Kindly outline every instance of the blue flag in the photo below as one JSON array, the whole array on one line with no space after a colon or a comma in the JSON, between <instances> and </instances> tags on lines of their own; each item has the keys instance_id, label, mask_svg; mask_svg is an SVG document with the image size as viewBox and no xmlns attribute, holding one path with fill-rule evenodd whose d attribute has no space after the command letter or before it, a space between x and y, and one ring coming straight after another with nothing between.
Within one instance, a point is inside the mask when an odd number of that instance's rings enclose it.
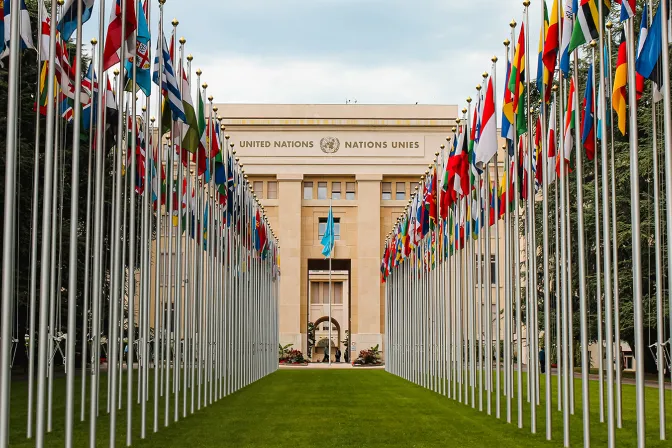
<instances>
[{"instance_id":1,"label":"blue flag","mask_svg":"<svg viewBox=\"0 0 672 448\"><path fill-rule=\"evenodd\" d=\"M29 48L34 50L35 48L33 42L32 32L29 13L24 0L20 0L19 22L20 34L20 48L25 49ZM4 8L4 21L3 28L4 42L5 46L3 51L0 55L0 60L9 55L11 35L11 1L4 0L3 4Z\"/></svg>"},{"instance_id":2,"label":"blue flag","mask_svg":"<svg viewBox=\"0 0 672 448\"><path fill-rule=\"evenodd\" d=\"M645 78L650 80L660 88L663 81L661 68L662 66L662 46L661 23L662 19L661 8L660 3L655 14L641 51L636 61L636 72Z\"/></svg>"},{"instance_id":3,"label":"blue flag","mask_svg":"<svg viewBox=\"0 0 672 448\"><path fill-rule=\"evenodd\" d=\"M323 246L322 254L326 257L331 258L334 246L334 240L335 242L334 233L334 222L332 210L330 205L329 212L325 232L321 242Z\"/></svg>"},{"instance_id":4,"label":"blue flag","mask_svg":"<svg viewBox=\"0 0 672 448\"><path fill-rule=\"evenodd\" d=\"M63 8L60 21L58 22L57 29L65 41L68 41L77 28L78 3L82 3L82 25L90 19L95 0L67 0Z\"/></svg>"},{"instance_id":5,"label":"blue flag","mask_svg":"<svg viewBox=\"0 0 672 448\"><path fill-rule=\"evenodd\" d=\"M173 121L180 121L184 123L187 121L180 91L178 83L175 77L175 73L173 69L167 42L164 35L162 43L157 42L157 47L161 46L160 52L162 59L163 70L161 74L161 81L159 84L159 54L155 57L153 78L153 82L166 92L165 95L168 105L172 112Z\"/></svg>"},{"instance_id":6,"label":"blue flag","mask_svg":"<svg viewBox=\"0 0 672 448\"><path fill-rule=\"evenodd\" d=\"M150 45L151 37L144 11L140 0L138 0L137 15L138 22L136 48L136 83L139 89L148 97L151 95L151 79L150 62L151 58L150 49ZM132 58L125 62L124 66L128 77L132 77Z\"/></svg>"}]
</instances>

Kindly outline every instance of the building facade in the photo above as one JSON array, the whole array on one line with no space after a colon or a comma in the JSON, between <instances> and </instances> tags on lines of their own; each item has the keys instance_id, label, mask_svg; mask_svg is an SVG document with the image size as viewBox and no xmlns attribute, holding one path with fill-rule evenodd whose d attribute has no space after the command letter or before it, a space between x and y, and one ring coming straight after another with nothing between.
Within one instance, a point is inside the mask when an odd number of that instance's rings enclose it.
<instances>
[{"instance_id":1,"label":"building facade","mask_svg":"<svg viewBox=\"0 0 672 448\"><path fill-rule=\"evenodd\" d=\"M440 105L254 105L219 104L217 114L225 118L223 123L248 176L280 241L280 340L282 345L292 344L315 360L323 360L326 346L331 345L332 361L337 347L353 359L360 350L379 345L384 356L384 291L380 282L380 261L385 237L406 206L417 181L451 132L458 114L458 106ZM322 254L321 238L324 232L330 204L333 208L336 240L329 283L330 264ZM309 335L314 327L314 338L309 351ZM331 343L328 338L330 313L332 330ZM329 314L329 293L332 299Z\"/></svg>"}]
</instances>

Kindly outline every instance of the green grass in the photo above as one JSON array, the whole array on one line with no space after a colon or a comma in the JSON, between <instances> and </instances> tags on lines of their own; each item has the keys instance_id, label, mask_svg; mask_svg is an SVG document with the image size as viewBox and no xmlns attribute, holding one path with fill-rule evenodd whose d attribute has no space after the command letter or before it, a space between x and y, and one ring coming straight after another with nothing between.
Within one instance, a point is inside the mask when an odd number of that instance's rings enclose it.
<instances>
[{"instance_id":1,"label":"green grass","mask_svg":"<svg viewBox=\"0 0 672 448\"><path fill-rule=\"evenodd\" d=\"M515 397L513 401L513 425L505 422L505 398L502 399L502 421L380 370L312 370L296 368L279 371L201 411L177 423L172 422L168 428L163 427L163 400L161 400L160 432L153 434L149 425L148 439L142 441L139 437L140 416L136 407L133 446L144 447L329 447L529 447L562 446L562 415L553 403L553 442L545 441L545 423L542 382L542 405L538 409L538 434L529 434L529 404L524 400L524 428L518 430ZM25 383L15 382L12 389L11 447L26 447L35 445L25 439ZM617 446L635 446L636 434L635 425L634 386L624 385L624 428L617 430ZM648 447L669 447L672 443L658 441L657 389L646 388ZM47 446L63 446L64 381L60 379L56 382L54 406L54 433L47 436ZM591 439L593 446L606 446L606 425L600 424L597 406L597 384L591 381ZM576 415L571 418L572 446L582 446L580 383L576 380ZM88 423L81 424L76 413L75 446L87 446ZM107 446L109 420L101 411L98 446ZM118 446L123 446L126 412L118 412ZM672 414L668 413L668 435L672 430ZM151 426L152 405L148 409L148 421ZM672 394L668 390L668 411Z\"/></svg>"}]
</instances>

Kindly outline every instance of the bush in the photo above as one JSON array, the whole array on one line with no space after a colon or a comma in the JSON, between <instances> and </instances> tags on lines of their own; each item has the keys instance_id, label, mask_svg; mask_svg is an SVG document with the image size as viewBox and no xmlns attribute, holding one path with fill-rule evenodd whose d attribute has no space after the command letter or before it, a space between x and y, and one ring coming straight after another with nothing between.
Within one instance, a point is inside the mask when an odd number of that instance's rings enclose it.
<instances>
[{"instance_id":1,"label":"bush","mask_svg":"<svg viewBox=\"0 0 672 448\"><path fill-rule=\"evenodd\" d=\"M380 356L379 345L374 346L369 349L360 351L358 358L355 360L354 364L359 365L376 365L381 363Z\"/></svg>"}]
</instances>

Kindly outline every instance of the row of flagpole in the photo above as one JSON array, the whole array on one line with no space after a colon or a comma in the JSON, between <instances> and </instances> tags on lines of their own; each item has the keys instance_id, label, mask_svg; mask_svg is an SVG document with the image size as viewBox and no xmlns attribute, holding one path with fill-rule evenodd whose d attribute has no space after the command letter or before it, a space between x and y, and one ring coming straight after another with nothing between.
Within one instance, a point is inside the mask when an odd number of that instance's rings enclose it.
<instances>
[{"instance_id":1,"label":"row of flagpole","mask_svg":"<svg viewBox=\"0 0 672 448\"><path fill-rule=\"evenodd\" d=\"M668 39L669 6L667 0L640 2L623 0L620 4L621 37L615 72L612 68L612 22L607 20L613 5L607 0L553 1L550 18L544 1L539 1L542 21L536 91L530 77L529 0L524 0L524 19L516 40L517 22L511 21L511 39L505 39L507 69L501 126L502 149L497 135L495 58L490 72L477 87L475 110L469 97L451 137L447 138L387 239L380 269L386 292L387 370L474 408L491 413L494 392L496 418L501 418L500 399L505 399L505 419L511 424L515 412L519 429L525 426L525 413L532 433L538 429L537 407L542 406L546 439L553 439L554 399L561 414L563 446L570 446L572 414L581 413L583 446L591 445L591 389L598 388L599 421L606 424L606 444L613 448L623 427L622 299L633 301L632 320L624 324L634 329L636 446L646 446L645 349L653 350L658 372L658 439L666 440L665 372L671 371L669 350L672 319L672 288L664 289L665 262L672 277L672 264L663 255L669 253L672 228L672 117L669 82ZM654 226L650 251L655 251L655 304L656 344L645 344L644 325L640 172L639 164L638 105L646 80L652 81ZM630 193L624 200L630 204L632 284L625 286L619 278L619 233L617 217L616 141L627 143ZM575 342L580 362L580 399L575 398ZM641 17L639 44L635 46L635 17ZM598 365L598 385L591 381L590 368ZM590 320L597 309L597 334L592 334ZM586 92L580 104L579 82L586 79ZM585 221L586 207L592 207L594 222ZM583 187L592 175L593 195ZM658 167L661 140L665 165ZM593 244L595 263L586 259ZM663 133L656 134L656 122L663 122ZM595 289L589 289L588 277L596 278ZM663 240L662 218L669 238ZM670 306L666 316L664 292ZM591 359L591 343L598 359Z\"/></svg>"},{"instance_id":2,"label":"row of flagpole","mask_svg":"<svg viewBox=\"0 0 672 448\"><path fill-rule=\"evenodd\" d=\"M9 57L2 272L2 318L0 325L0 448L23 436L34 440L38 448L54 442L49 436L62 419L65 446L97 445L104 436L112 447L121 433L129 447L135 436L146 437L148 424L153 432L214 403L277 369L279 246L259 199L255 194L210 95L204 102L207 87L197 70L198 105L191 98L193 56L185 56L185 39L174 42L179 22L173 19L173 40L169 49L163 32L165 0L159 0L157 52L152 75L159 92L152 97L150 57L151 1L129 0L99 1L98 38L91 40L90 67L85 77L82 26L91 18L94 0L33 2L39 16L35 97L34 177L30 226L19 230L15 223L29 221L16 206L20 116L23 48L32 49L31 14L24 0L11 0L4 3L4 23L12 28L4 39ZM20 311L28 315L25 331L28 378L25 398L22 381L10 386L18 339ZM16 265L17 241L24 233L30 237L30 267ZM20 404L16 400L27 401L26 432L22 435L8 423ZM30 291L19 291L15 279L19 270L30 269ZM75 64L72 68L66 43L73 34ZM66 382L59 382L57 360L61 360ZM150 116L153 97L157 103L158 119ZM105 8L113 11L105 34ZM83 151L83 135L88 133L88 152ZM124 411L125 422L117 422L117 411ZM140 91L144 94L139 115L137 111ZM82 370L76 364L76 353L81 353ZM65 155L73 157L68 173ZM29 296L27 303L19 303L18 296ZM114 70L115 89L108 79ZM80 213L80 203L86 204L86 213ZM99 427L108 423L107 436ZM86 160L86 172L79 165Z\"/></svg>"}]
</instances>

